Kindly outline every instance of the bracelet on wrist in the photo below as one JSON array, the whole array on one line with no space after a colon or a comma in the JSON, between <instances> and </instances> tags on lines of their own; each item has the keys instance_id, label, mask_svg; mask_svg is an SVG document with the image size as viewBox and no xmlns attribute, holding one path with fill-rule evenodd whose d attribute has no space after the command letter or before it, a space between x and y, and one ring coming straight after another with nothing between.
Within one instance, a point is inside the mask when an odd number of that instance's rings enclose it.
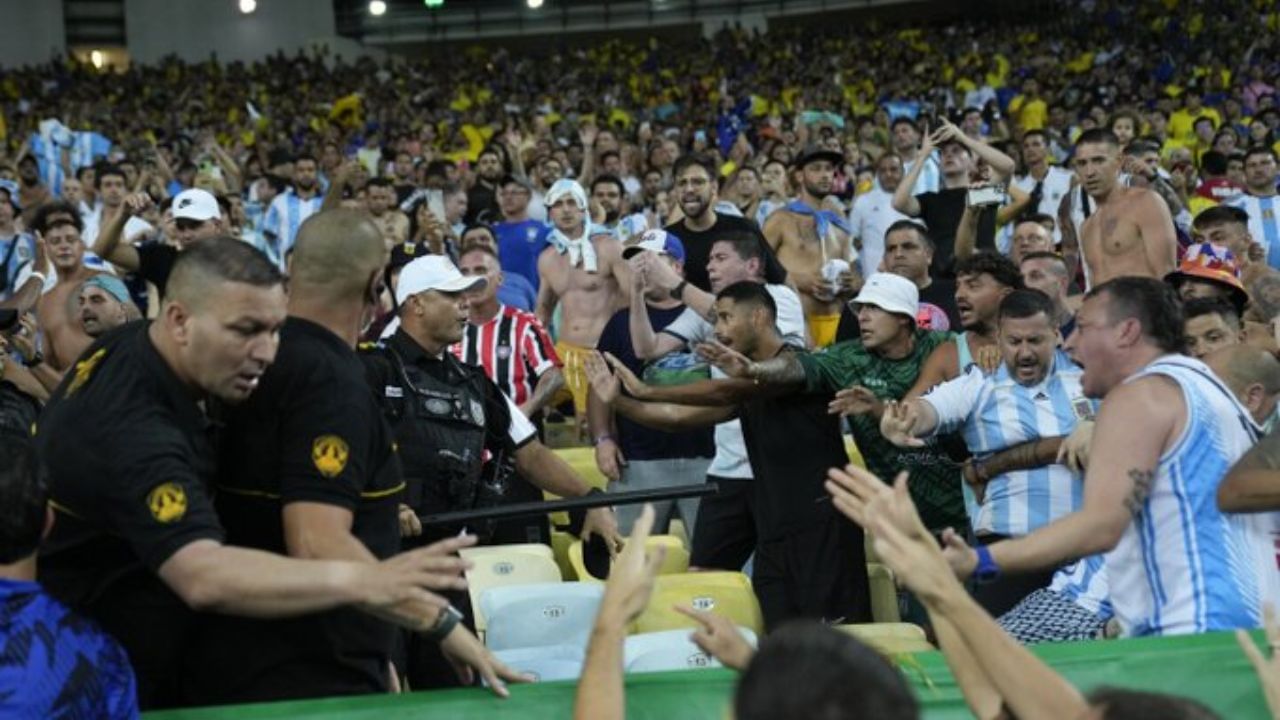
<instances>
[{"instance_id":1,"label":"bracelet on wrist","mask_svg":"<svg viewBox=\"0 0 1280 720\"><path fill-rule=\"evenodd\" d=\"M616 438L609 434L601 434L603 435L596 436L593 441L593 446L597 446L601 443L605 441L612 441Z\"/></svg>"},{"instance_id":2,"label":"bracelet on wrist","mask_svg":"<svg viewBox=\"0 0 1280 720\"><path fill-rule=\"evenodd\" d=\"M439 642L449 635L464 617L459 611L451 605L442 610L431 627L424 631L425 638L431 641Z\"/></svg>"}]
</instances>

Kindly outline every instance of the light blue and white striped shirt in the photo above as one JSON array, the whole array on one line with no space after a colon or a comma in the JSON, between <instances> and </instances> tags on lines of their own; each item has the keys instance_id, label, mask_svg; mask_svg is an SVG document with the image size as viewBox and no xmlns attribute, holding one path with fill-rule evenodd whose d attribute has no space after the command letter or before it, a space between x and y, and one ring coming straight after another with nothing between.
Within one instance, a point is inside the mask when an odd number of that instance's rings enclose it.
<instances>
[{"instance_id":1,"label":"light blue and white striped shirt","mask_svg":"<svg viewBox=\"0 0 1280 720\"><path fill-rule=\"evenodd\" d=\"M961 431L970 451L981 458L1031 440L1069 435L1080 419L1089 419L1096 413L1096 403L1085 398L1080 386L1081 371L1061 349L1056 351L1045 379L1034 386L1024 386L1015 381L1004 364L988 378L976 365L954 380L939 385L923 398L938 413L938 433ZM977 534L1026 535L1079 508L1083 498L1082 478L1063 465L1055 464L1027 470L1019 470L997 476L987 484L985 496L973 525Z\"/></svg>"},{"instance_id":2,"label":"light blue and white striped shirt","mask_svg":"<svg viewBox=\"0 0 1280 720\"><path fill-rule=\"evenodd\" d=\"M1216 492L1224 475L1256 440L1258 430L1247 411L1202 362L1183 356L1167 355L1131 376L1126 382L1153 375L1169 378L1180 386L1186 414L1185 429L1159 460L1149 493L1116 547L1106 555L1112 603L1125 636L1197 634L1212 631L1261 626L1263 601L1276 602L1279 580L1270 538L1250 515L1223 514L1217 507Z\"/></svg>"},{"instance_id":3,"label":"light blue and white striped shirt","mask_svg":"<svg viewBox=\"0 0 1280 720\"><path fill-rule=\"evenodd\" d=\"M1280 269L1280 196L1260 197L1247 194L1243 194L1226 200L1224 204L1244 210L1249 216L1248 230L1254 241L1260 243L1265 250L1268 265L1274 269Z\"/></svg>"},{"instance_id":4,"label":"light blue and white striped shirt","mask_svg":"<svg viewBox=\"0 0 1280 720\"><path fill-rule=\"evenodd\" d=\"M1083 558L1058 570L1053 577L1049 589L1060 594L1101 619L1110 620L1115 614L1110 598L1110 589L1106 570L1105 555L1099 554Z\"/></svg>"},{"instance_id":5,"label":"light blue and white striped shirt","mask_svg":"<svg viewBox=\"0 0 1280 720\"><path fill-rule=\"evenodd\" d=\"M309 217L320 210L324 197L319 193L309 200L300 199L291 188L273 200L266 214L262 227L264 234L274 236L282 261L294 244L299 227Z\"/></svg>"},{"instance_id":6,"label":"light blue and white striped shirt","mask_svg":"<svg viewBox=\"0 0 1280 720\"><path fill-rule=\"evenodd\" d=\"M942 189L942 176L940 162L940 157L936 151L927 158L925 166L922 170L912 190L912 196L931 192L937 192ZM921 159L917 157L914 161L904 164L904 177L910 173L915 163Z\"/></svg>"}]
</instances>

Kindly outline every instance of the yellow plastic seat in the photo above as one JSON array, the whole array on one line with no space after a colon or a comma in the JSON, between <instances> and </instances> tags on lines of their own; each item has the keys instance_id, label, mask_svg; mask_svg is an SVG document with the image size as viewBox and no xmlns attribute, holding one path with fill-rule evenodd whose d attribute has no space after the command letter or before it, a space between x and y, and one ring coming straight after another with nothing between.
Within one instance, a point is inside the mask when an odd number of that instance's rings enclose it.
<instances>
[{"instance_id":1,"label":"yellow plastic seat","mask_svg":"<svg viewBox=\"0 0 1280 720\"><path fill-rule=\"evenodd\" d=\"M869 624L852 624L836 626L841 630L849 633L867 645L888 656L936 650L929 642L922 627L908 623L871 623Z\"/></svg>"},{"instance_id":2,"label":"yellow plastic seat","mask_svg":"<svg viewBox=\"0 0 1280 720\"><path fill-rule=\"evenodd\" d=\"M554 452L571 467L575 473L591 486L603 490L607 489L608 481L599 470L595 462L594 448L590 447L557 448ZM563 527L569 525L569 516L566 511L549 512L550 521L553 527ZM544 491L544 498L548 500L561 499L556 495Z\"/></svg>"},{"instance_id":3,"label":"yellow plastic seat","mask_svg":"<svg viewBox=\"0 0 1280 720\"><path fill-rule=\"evenodd\" d=\"M460 551L461 556L473 562L475 566L466 572L468 591L478 632L484 632L487 625L479 600L484 591L496 587L542 583L562 582L562 575L555 561L550 547L540 544L521 544L470 548Z\"/></svg>"},{"instance_id":4,"label":"yellow plastic seat","mask_svg":"<svg viewBox=\"0 0 1280 720\"><path fill-rule=\"evenodd\" d=\"M570 560L569 553L570 547L578 540L568 533L552 529L551 534L551 547L554 558L561 571L562 576L565 581L575 581L580 578Z\"/></svg>"},{"instance_id":5,"label":"yellow plastic seat","mask_svg":"<svg viewBox=\"0 0 1280 720\"><path fill-rule=\"evenodd\" d=\"M635 622L634 632L643 633L695 627L695 622L671 608L676 605L690 606L696 609L714 612L758 634L763 634L764 627L762 613L748 577L741 572L697 572L657 576L649 606Z\"/></svg>"},{"instance_id":6,"label":"yellow plastic seat","mask_svg":"<svg viewBox=\"0 0 1280 720\"><path fill-rule=\"evenodd\" d=\"M888 567L878 563L869 563L867 567L870 589L870 597L873 620L877 623L897 623L901 620L898 602L897 586L893 573Z\"/></svg>"},{"instance_id":7,"label":"yellow plastic seat","mask_svg":"<svg viewBox=\"0 0 1280 720\"><path fill-rule=\"evenodd\" d=\"M646 549L664 547L666 551L662 564L659 569L659 575L667 575L688 572L690 553L679 539L671 535L650 536L646 541ZM603 582L603 578L598 578L590 574L585 565L583 554L583 544L581 540L574 540L568 549L568 560L577 579L590 582Z\"/></svg>"},{"instance_id":8,"label":"yellow plastic seat","mask_svg":"<svg viewBox=\"0 0 1280 720\"><path fill-rule=\"evenodd\" d=\"M684 547L691 550L691 539L687 529L683 520L679 518L674 518L670 520L668 528L668 534L680 539Z\"/></svg>"}]
</instances>

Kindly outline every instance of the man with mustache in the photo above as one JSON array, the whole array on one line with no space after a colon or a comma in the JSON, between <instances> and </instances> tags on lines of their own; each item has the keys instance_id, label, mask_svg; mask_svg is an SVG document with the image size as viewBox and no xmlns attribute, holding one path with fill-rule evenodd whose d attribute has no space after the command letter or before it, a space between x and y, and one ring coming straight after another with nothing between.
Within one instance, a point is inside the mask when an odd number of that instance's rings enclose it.
<instances>
[{"instance_id":1,"label":"man with mustache","mask_svg":"<svg viewBox=\"0 0 1280 720\"><path fill-rule=\"evenodd\" d=\"M979 510L971 519L976 535L983 544L1027 534L1078 508L1082 496L1081 475L1056 461L1059 446L1081 420L1093 419L1097 403L1085 399L1080 387L1081 370L1059 347L1058 327L1052 300L1036 290L1013 290L1000 302L998 326L1002 365L993 375L971 365L960 377L937 386L921 398L909 399L887 408L880 423L883 436L898 447L920 447L937 434L961 430L969 451L974 452ZM1055 568L980 585L974 596L992 615L999 616L1031 592L1050 584ZM1035 440L1039 443L1024 450L1046 462L1007 471L1001 467L984 467L984 461L1009 448Z\"/></svg>"},{"instance_id":2,"label":"man with mustache","mask_svg":"<svg viewBox=\"0 0 1280 720\"><path fill-rule=\"evenodd\" d=\"M844 160L839 153L812 147L798 158L792 169L800 180L798 197L770 217L763 230L766 240L799 289L815 347L822 348L834 343L840 318L841 298L851 298L861 283L859 273L850 265L856 259L847 222L841 215L824 207L823 202L832 191L835 170Z\"/></svg>"},{"instance_id":3,"label":"man with mustache","mask_svg":"<svg viewBox=\"0 0 1280 720\"><path fill-rule=\"evenodd\" d=\"M95 339L109 331L139 317L139 312L122 280L106 274L98 274L88 279L81 285L77 300L79 308L78 315L81 327L85 334Z\"/></svg>"},{"instance_id":4,"label":"man with mustache","mask_svg":"<svg viewBox=\"0 0 1280 720\"><path fill-rule=\"evenodd\" d=\"M274 199L267 211L263 224L263 234L279 251L280 258L286 258L291 250L301 224L312 215L320 211L325 197L320 191L316 158L309 154L302 154L295 159L293 165L292 188Z\"/></svg>"}]
</instances>

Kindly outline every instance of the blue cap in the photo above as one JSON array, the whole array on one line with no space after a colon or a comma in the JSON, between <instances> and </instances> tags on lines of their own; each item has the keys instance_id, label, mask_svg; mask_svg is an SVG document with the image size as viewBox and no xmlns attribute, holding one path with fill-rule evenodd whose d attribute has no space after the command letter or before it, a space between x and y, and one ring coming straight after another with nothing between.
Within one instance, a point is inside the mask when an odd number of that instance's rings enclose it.
<instances>
[{"instance_id":1,"label":"blue cap","mask_svg":"<svg viewBox=\"0 0 1280 720\"><path fill-rule=\"evenodd\" d=\"M124 303L128 303L132 301L128 290L123 281L109 274L101 273L91 277L83 283L82 288L89 287L98 287L112 296L119 302Z\"/></svg>"},{"instance_id":2,"label":"blue cap","mask_svg":"<svg viewBox=\"0 0 1280 720\"><path fill-rule=\"evenodd\" d=\"M643 232L638 242L624 249L622 253L623 260L628 259L643 251L651 251L656 253L665 254L681 262L685 261L685 251L682 243L678 237L671 233L658 229L654 229Z\"/></svg>"}]
</instances>

